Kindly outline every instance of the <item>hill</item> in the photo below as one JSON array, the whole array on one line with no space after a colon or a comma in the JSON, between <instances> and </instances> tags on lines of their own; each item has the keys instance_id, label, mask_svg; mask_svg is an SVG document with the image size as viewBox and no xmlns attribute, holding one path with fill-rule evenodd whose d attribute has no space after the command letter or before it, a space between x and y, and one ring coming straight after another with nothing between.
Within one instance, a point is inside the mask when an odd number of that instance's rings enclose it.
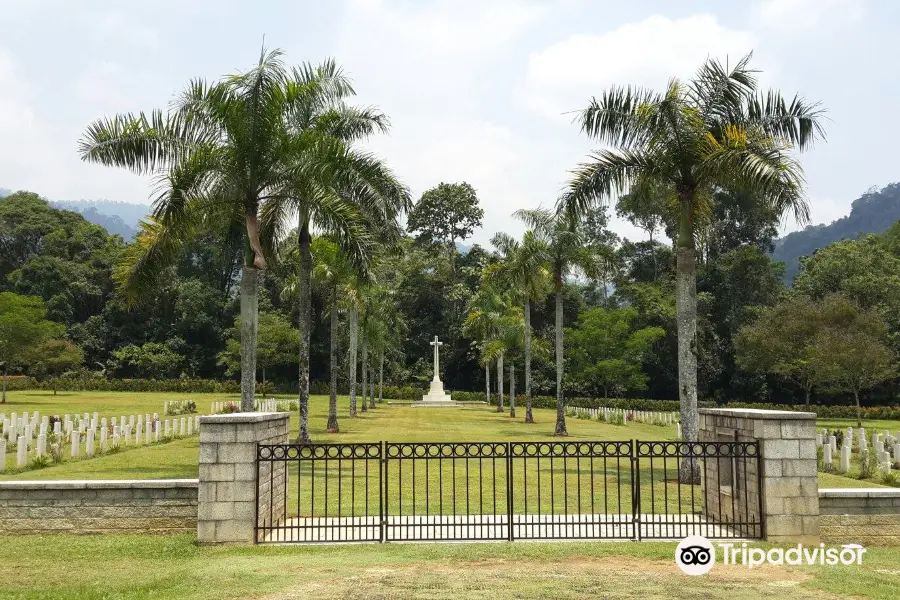
<instances>
[{"instance_id":1,"label":"hill","mask_svg":"<svg viewBox=\"0 0 900 600\"><path fill-rule=\"evenodd\" d=\"M861 234L881 233L900 219L900 183L892 183L879 190L873 187L852 203L850 214L834 221L830 224L809 226L802 230L791 233L776 241L772 259L785 262L785 281L790 285L794 277L799 271L799 257L806 255L810 255L816 250L837 241L855 238Z\"/></svg>"}]
</instances>

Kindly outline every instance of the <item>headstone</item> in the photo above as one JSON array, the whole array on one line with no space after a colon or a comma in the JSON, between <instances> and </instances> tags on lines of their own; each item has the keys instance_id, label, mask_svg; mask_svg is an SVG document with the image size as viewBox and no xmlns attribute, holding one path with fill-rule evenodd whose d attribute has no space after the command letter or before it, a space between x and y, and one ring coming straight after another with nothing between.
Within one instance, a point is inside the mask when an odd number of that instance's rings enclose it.
<instances>
[{"instance_id":1,"label":"headstone","mask_svg":"<svg viewBox=\"0 0 900 600\"><path fill-rule=\"evenodd\" d=\"M682 432L681 425L680 423L676 423L676 439L681 440L682 438Z\"/></svg>"},{"instance_id":2,"label":"headstone","mask_svg":"<svg viewBox=\"0 0 900 600\"><path fill-rule=\"evenodd\" d=\"M828 438L828 442L832 459L836 451L837 444L836 440L836 436L832 435L831 434Z\"/></svg>"},{"instance_id":3,"label":"headstone","mask_svg":"<svg viewBox=\"0 0 900 600\"><path fill-rule=\"evenodd\" d=\"M833 465L833 452L830 439L829 437L829 441L826 441L823 446L823 464L827 469Z\"/></svg>"},{"instance_id":4,"label":"headstone","mask_svg":"<svg viewBox=\"0 0 900 600\"><path fill-rule=\"evenodd\" d=\"M166 419L164 423L164 434L166 438L170 437L170 420Z\"/></svg>"},{"instance_id":5,"label":"headstone","mask_svg":"<svg viewBox=\"0 0 900 600\"><path fill-rule=\"evenodd\" d=\"M186 420L183 416L180 420L179 436L184 437L186 433Z\"/></svg>"},{"instance_id":6,"label":"headstone","mask_svg":"<svg viewBox=\"0 0 900 600\"><path fill-rule=\"evenodd\" d=\"M136 424L135 437L135 441L136 445L142 445L142 421L138 420Z\"/></svg>"},{"instance_id":7,"label":"headstone","mask_svg":"<svg viewBox=\"0 0 900 600\"><path fill-rule=\"evenodd\" d=\"M60 421L56 421L53 427L53 431L55 435L61 435L62 433L62 424Z\"/></svg>"},{"instance_id":8,"label":"headstone","mask_svg":"<svg viewBox=\"0 0 900 600\"><path fill-rule=\"evenodd\" d=\"M160 438L160 422L158 418L155 418L154 423L154 442L159 442Z\"/></svg>"},{"instance_id":9,"label":"headstone","mask_svg":"<svg viewBox=\"0 0 900 600\"><path fill-rule=\"evenodd\" d=\"M93 428L87 432L86 439L86 451L85 453L87 457L92 457L94 454L94 433Z\"/></svg>"},{"instance_id":10,"label":"headstone","mask_svg":"<svg viewBox=\"0 0 900 600\"><path fill-rule=\"evenodd\" d=\"M73 430L71 434L70 452L71 458L76 458L79 456L80 442L80 434L77 430Z\"/></svg>"},{"instance_id":11,"label":"headstone","mask_svg":"<svg viewBox=\"0 0 900 600\"><path fill-rule=\"evenodd\" d=\"M850 469L851 450L850 446L845 444L841 449L840 462L840 471L843 473L848 473Z\"/></svg>"},{"instance_id":12,"label":"headstone","mask_svg":"<svg viewBox=\"0 0 900 600\"><path fill-rule=\"evenodd\" d=\"M26 466L27 462L27 446L25 441L24 436L19 436L17 442L17 467L22 468Z\"/></svg>"},{"instance_id":13,"label":"headstone","mask_svg":"<svg viewBox=\"0 0 900 600\"><path fill-rule=\"evenodd\" d=\"M126 423L125 427L124 428L124 443L127 447L131 445L131 425Z\"/></svg>"},{"instance_id":14,"label":"headstone","mask_svg":"<svg viewBox=\"0 0 900 600\"><path fill-rule=\"evenodd\" d=\"M108 437L107 429L105 425L105 417L102 422L104 422L100 429L100 448L102 453L107 452L108 448Z\"/></svg>"},{"instance_id":15,"label":"headstone","mask_svg":"<svg viewBox=\"0 0 900 600\"><path fill-rule=\"evenodd\" d=\"M868 442L865 433L864 428L860 428L858 440L859 440L859 453L866 453L868 449Z\"/></svg>"},{"instance_id":16,"label":"headstone","mask_svg":"<svg viewBox=\"0 0 900 600\"><path fill-rule=\"evenodd\" d=\"M46 434L41 433L37 438L36 451L36 457L43 457L46 453Z\"/></svg>"},{"instance_id":17,"label":"headstone","mask_svg":"<svg viewBox=\"0 0 900 600\"><path fill-rule=\"evenodd\" d=\"M816 443L817 447L821 448L822 447L824 442L823 439L823 435L821 432L817 432L816 435Z\"/></svg>"},{"instance_id":18,"label":"headstone","mask_svg":"<svg viewBox=\"0 0 900 600\"><path fill-rule=\"evenodd\" d=\"M190 436L193 434L193 429L194 419L188 416L187 421L187 435Z\"/></svg>"}]
</instances>

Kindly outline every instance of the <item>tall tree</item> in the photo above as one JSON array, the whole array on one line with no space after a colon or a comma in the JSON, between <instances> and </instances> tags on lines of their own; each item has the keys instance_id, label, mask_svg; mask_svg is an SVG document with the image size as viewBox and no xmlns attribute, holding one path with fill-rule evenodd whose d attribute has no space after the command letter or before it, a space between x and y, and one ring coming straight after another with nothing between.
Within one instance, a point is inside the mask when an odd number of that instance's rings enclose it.
<instances>
[{"instance_id":1,"label":"tall tree","mask_svg":"<svg viewBox=\"0 0 900 600\"><path fill-rule=\"evenodd\" d=\"M229 230L234 222L243 222L245 231L245 256L240 288L241 306L241 409L253 411L256 363L256 337L259 272L266 269L266 236L260 233L260 207L270 199L290 194L298 179L314 178L318 184L327 183L331 175L327 168L344 159L341 149L329 144L307 144L291 136L285 121L305 99L319 91L318 83L292 78L281 59L281 52L262 50L257 67L214 83L198 79L188 85L168 112L130 113L96 121L88 127L81 140L79 150L82 160L129 169L139 174L158 174L158 186L152 213L118 273L119 282L133 300L153 286L160 271L173 262L186 242L206 232Z\"/></svg>"},{"instance_id":2,"label":"tall tree","mask_svg":"<svg viewBox=\"0 0 900 600\"><path fill-rule=\"evenodd\" d=\"M752 55L745 56L731 68L714 59L707 60L691 81L685 83L673 78L663 94L639 88L611 88L593 100L578 118L583 132L601 144L613 146L593 153L590 161L579 166L558 205L563 212L582 213L593 204L626 191L641 178L674 189L678 213L676 241L677 252L676 277L679 383L684 440L696 441L698 433L697 396L697 350L696 238L698 220L708 213L715 190L753 191L753 197L767 204L777 216L791 210L799 223L808 222L808 207L804 197L802 168L791 154L792 149L805 150L823 133L821 109L796 95L789 103L775 90L759 94L756 73L748 67ZM681 472L682 481L698 481L700 468L695 461L683 461Z\"/></svg>"},{"instance_id":3,"label":"tall tree","mask_svg":"<svg viewBox=\"0 0 900 600\"><path fill-rule=\"evenodd\" d=\"M355 95L351 82L334 61L329 60L317 66L306 63L292 73L299 86L312 89L314 93L304 95L286 119L287 130L297 151L292 157L293 187L266 206L264 221L275 229L286 227L292 215L297 217L297 243L299 251L299 317L301 336L299 359L299 401L300 423L298 441L305 444L310 440L308 427L312 257L310 249L313 229L332 235L350 263L362 273L366 273L375 235L380 243L389 242L399 237L398 215L411 206L409 192L383 163L373 155L353 148L353 144L378 133L388 132L388 119L375 108L360 108L347 105L347 99ZM309 169L315 162L314 157L325 149L332 159L323 168Z\"/></svg>"},{"instance_id":4,"label":"tall tree","mask_svg":"<svg viewBox=\"0 0 900 600\"><path fill-rule=\"evenodd\" d=\"M352 272L337 244L321 237L316 237L311 244L311 253L314 266L312 276L312 280L328 291L329 315L329 362L330 383L329 388L329 410L327 424L327 433L338 433L337 404L338 352L340 299L346 295L347 287L352 282Z\"/></svg>"},{"instance_id":5,"label":"tall tree","mask_svg":"<svg viewBox=\"0 0 900 600\"><path fill-rule=\"evenodd\" d=\"M61 336L64 330L62 325L46 319L47 309L39 297L23 296L9 292L0 292L0 368L2 368L2 389L0 402L6 403L6 379L10 368L19 366L27 357L30 350L48 339Z\"/></svg>"},{"instance_id":6,"label":"tall tree","mask_svg":"<svg viewBox=\"0 0 900 600\"><path fill-rule=\"evenodd\" d=\"M83 364L84 356L82 349L70 341L62 339L49 339L31 348L27 354L29 363L28 372L38 380L46 380L51 383L53 394L57 395L57 381L60 376L67 372L78 368Z\"/></svg>"},{"instance_id":7,"label":"tall tree","mask_svg":"<svg viewBox=\"0 0 900 600\"><path fill-rule=\"evenodd\" d=\"M596 266L596 258L592 253L573 211L555 212L540 208L532 210L519 210L514 214L533 231L533 235L545 245L552 278L555 302L555 328L556 396L556 415L555 436L568 436L565 420L565 406L563 384L564 366L563 343L564 334L563 309L563 289L567 276L579 270L590 273Z\"/></svg>"},{"instance_id":8,"label":"tall tree","mask_svg":"<svg viewBox=\"0 0 900 600\"><path fill-rule=\"evenodd\" d=\"M423 242L440 244L446 247L453 257L456 240L464 240L471 236L475 228L480 226L485 212L480 207L475 189L466 182L451 184L441 182L437 187L427 190L411 210L407 222L407 229L411 232L419 232L418 239Z\"/></svg>"},{"instance_id":9,"label":"tall tree","mask_svg":"<svg viewBox=\"0 0 900 600\"><path fill-rule=\"evenodd\" d=\"M506 233L497 233L491 241L501 254L503 258L499 268L499 273L502 281L510 292L524 302L523 319L523 337L526 405L525 423L533 423L532 398L532 350L531 303L545 298L550 291L549 253L546 242L530 230L524 234L521 244Z\"/></svg>"}]
</instances>

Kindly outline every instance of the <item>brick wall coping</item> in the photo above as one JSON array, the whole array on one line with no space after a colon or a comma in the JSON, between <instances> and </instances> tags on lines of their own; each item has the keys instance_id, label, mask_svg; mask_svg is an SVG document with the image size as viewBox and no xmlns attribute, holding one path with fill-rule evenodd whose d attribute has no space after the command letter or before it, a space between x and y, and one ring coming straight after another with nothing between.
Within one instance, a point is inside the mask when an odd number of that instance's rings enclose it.
<instances>
[{"instance_id":1,"label":"brick wall coping","mask_svg":"<svg viewBox=\"0 0 900 600\"><path fill-rule=\"evenodd\" d=\"M742 418L782 420L802 420L815 419L817 414L810 412L780 411L776 410L753 409L744 408L702 408L697 411L701 414Z\"/></svg>"},{"instance_id":2,"label":"brick wall coping","mask_svg":"<svg viewBox=\"0 0 900 600\"><path fill-rule=\"evenodd\" d=\"M819 489L819 498L900 498L900 488L837 488Z\"/></svg>"},{"instance_id":3,"label":"brick wall coping","mask_svg":"<svg viewBox=\"0 0 900 600\"><path fill-rule=\"evenodd\" d=\"M287 412L240 412L236 413L200 416L200 424L224 424L247 423L258 423L283 419L287 416L289 418L291 413Z\"/></svg>"},{"instance_id":4,"label":"brick wall coping","mask_svg":"<svg viewBox=\"0 0 900 600\"><path fill-rule=\"evenodd\" d=\"M26 481L0 481L0 490L60 490L83 489L131 489L136 488L147 489L198 488L198 479L162 479L160 480L56 480L38 481L34 480Z\"/></svg>"}]
</instances>

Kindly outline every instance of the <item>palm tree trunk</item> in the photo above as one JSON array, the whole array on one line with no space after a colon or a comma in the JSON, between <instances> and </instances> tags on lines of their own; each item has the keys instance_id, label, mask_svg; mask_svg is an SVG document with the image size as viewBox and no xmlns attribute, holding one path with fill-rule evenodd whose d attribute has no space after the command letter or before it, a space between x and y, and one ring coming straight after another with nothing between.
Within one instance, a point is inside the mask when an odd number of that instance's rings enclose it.
<instances>
[{"instance_id":1,"label":"palm tree trunk","mask_svg":"<svg viewBox=\"0 0 900 600\"><path fill-rule=\"evenodd\" d=\"M358 310L355 304L351 307L350 314L350 344L349 355L350 377L350 388L349 392L350 398L350 416L354 418L357 414L357 398L356 394L357 378L357 357L358 323Z\"/></svg>"},{"instance_id":2,"label":"palm tree trunk","mask_svg":"<svg viewBox=\"0 0 900 600\"><path fill-rule=\"evenodd\" d=\"M370 365L370 375L369 382L370 380L369 389L369 408L374 410L375 406L375 368L374 357Z\"/></svg>"},{"instance_id":3,"label":"palm tree trunk","mask_svg":"<svg viewBox=\"0 0 900 600\"><path fill-rule=\"evenodd\" d=\"M678 349L679 395L681 414L682 440L686 442L698 442L699 417L697 411L697 303L696 280L696 256L694 244L693 225L690 198L681 198L682 212L678 238L676 272L676 310ZM696 460L689 459L682 462L679 475L681 483L700 483L699 465Z\"/></svg>"},{"instance_id":4,"label":"palm tree trunk","mask_svg":"<svg viewBox=\"0 0 900 600\"><path fill-rule=\"evenodd\" d=\"M362 339L361 343L362 349L362 364L361 369L362 383L361 396L362 400L361 407L361 412L367 412L368 408L367 402L368 364L368 341L364 330L361 335Z\"/></svg>"},{"instance_id":5,"label":"palm tree trunk","mask_svg":"<svg viewBox=\"0 0 900 600\"><path fill-rule=\"evenodd\" d=\"M530 298L526 298L524 310L524 326L525 380L526 408L525 423L534 423L532 410L531 369L531 337L530 314Z\"/></svg>"},{"instance_id":6,"label":"palm tree trunk","mask_svg":"<svg viewBox=\"0 0 900 600\"><path fill-rule=\"evenodd\" d=\"M861 428L861 409L859 399L859 394L857 389L854 389L854 396L856 409L857 423L857 429Z\"/></svg>"},{"instance_id":7,"label":"palm tree trunk","mask_svg":"<svg viewBox=\"0 0 900 600\"><path fill-rule=\"evenodd\" d=\"M557 385L556 396L556 404L557 414L555 431L555 435L560 436L568 436L565 419L564 398L562 383L563 384L564 357L563 356L563 294L561 274L557 273L556 276L555 307L555 339L556 381Z\"/></svg>"},{"instance_id":8,"label":"palm tree trunk","mask_svg":"<svg viewBox=\"0 0 900 600\"><path fill-rule=\"evenodd\" d=\"M299 424L298 443L310 443L308 422L309 404L309 390L310 334L312 325L311 306L311 290L312 258L310 248L312 239L309 229L309 222L305 215L301 215L298 237L298 243L300 254L300 263L298 287L299 291L299 319L300 336L299 359Z\"/></svg>"},{"instance_id":9,"label":"palm tree trunk","mask_svg":"<svg viewBox=\"0 0 900 600\"><path fill-rule=\"evenodd\" d=\"M486 404L491 405L490 388L490 381L491 377L490 368L490 361L486 361L485 365L486 389L485 387L486 395Z\"/></svg>"},{"instance_id":10,"label":"palm tree trunk","mask_svg":"<svg viewBox=\"0 0 900 600\"><path fill-rule=\"evenodd\" d=\"M5 363L2 376L2 400L0 403L6 404L7 377L8 371L8 367Z\"/></svg>"},{"instance_id":11,"label":"palm tree trunk","mask_svg":"<svg viewBox=\"0 0 900 600\"><path fill-rule=\"evenodd\" d=\"M332 295L332 302L330 320L330 382L329 413L327 425L327 433L337 433L339 429L337 417L337 377L338 373L337 362L337 341L338 319L338 305L337 286L333 286Z\"/></svg>"},{"instance_id":12,"label":"palm tree trunk","mask_svg":"<svg viewBox=\"0 0 900 600\"><path fill-rule=\"evenodd\" d=\"M256 370L256 348L257 336L255 315L257 310L258 294L258 286L257 269L252 266L244 265L240 287L241 337L241 412L250 412L254 410Z\"/></svg>"},{"instance_id":13,"label":"palm tree trunk","mask_svg":"<svg viewBox=\"0 0 900 600\"><path fill-rule=\"evenodd\" d=\"M497 360L497 377L498 391L497 402L498 400L497 408L497 412L503 413L503 397L504 383L503 354L499 353Z\"/></svg>"},{"instance_id":14,"label":"palm tree trunk","mask_svg":"<svg viewBox=\"0 0 900 600\"><path fill-rule=\"evenodd\" d=\"M515 364L511 363L509 368L510 374L510 399L509 403L510 409L510 417L513 418L516 416L515 411L515 370L514 365Z\"/></svg>"},{"instance_id":15,"label":"palm tree trunk","mask_svg":"<svg viewBox=\"0 0 900 600\"><path fill-rule=\"evenodd\" d=\"M383 383L384 361L384 351L383 348L380 352L379 367L379 384L378 403L383 403Z\"/></svg>"}]
</instances>

